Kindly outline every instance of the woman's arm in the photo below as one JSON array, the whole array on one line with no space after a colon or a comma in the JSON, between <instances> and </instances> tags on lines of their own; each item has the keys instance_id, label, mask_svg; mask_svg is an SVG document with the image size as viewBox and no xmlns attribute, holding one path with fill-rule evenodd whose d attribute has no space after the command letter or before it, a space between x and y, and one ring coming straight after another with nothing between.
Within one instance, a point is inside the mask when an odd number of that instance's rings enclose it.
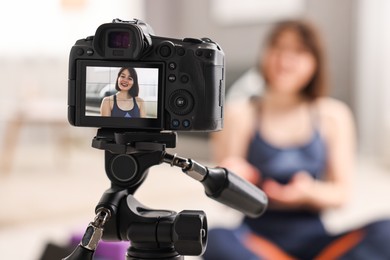
<instances>
[{"instance_id":1,"label":"woman's arm","mask_svg":"<svg viewBox=\"0 0 390 260\"><path fill-rule=\"evenodd\" d=\"M110 102L111 96L109 97L104 97L101 104L100 108L100 112L101 116L111 116L111 100Z\"/></svg>"},{"instance_id":2,"label":"woman's arm","mask_svg":"<svg viewBox=\"0 0 390 260\"><path fill-rule=\"evenodd\" d=\"M356 147L356 133L354 120L350 109L344 104L338 101L330 99L320 100L320 108L328 119L325 126L328 134L325 134L327 144L328 156L326 179L322 181L315 182L314 189L316 192L311 193L311 200L314 206L322 207L333 206L342 206L347 200L351 192L352 182L352 176L354 171Z\"/></svg>"},{"instance_id":3,"label":"woman's arm","mask_svg":"<svg viewBox=\"0 0 390 260\"><path fill-rule=\"evenodd\" d=\"M146 115L145 102L143 101L144 100L138 97L136 97L136 101L139 107L140 113L140 117L142 118L146 117Z\"/></svg>"},{"instance_id":4,"label":"woman's arm","mask_svg":"<svg viewBox=\"0 0 390 260\"><path fill-rule=\"evenodd\" d=\"M245 158L248 146L250 136L252 132L250 128L251 128L253 117L250 115L253 113L249 103L239 101L241 102L237 102L231 103L225 106L224 121L223 129L221 131L213 133L212 136L213 152L214 160L218 163L225 159L226 157L230 157L232 156Z\"/></svg>"},{"instance_id":5,"label":"woman's arm","mask_svg":"<svg viewBox=\"0 0 390 260\"><path fill-rule=\"evenodd\" d=\"M225 107L224 126L222 131L216 132L211 135L211 139L213 151L213 159L220 167L224 167L253 183L257 183L259 179L259 173L255 168L246 161L248 146L253 133L254 125L253 123L254 119L254 110L252 105L246 101L240 101L238 102L233 102L226 106Z\"/></svg>"}]
</instances>

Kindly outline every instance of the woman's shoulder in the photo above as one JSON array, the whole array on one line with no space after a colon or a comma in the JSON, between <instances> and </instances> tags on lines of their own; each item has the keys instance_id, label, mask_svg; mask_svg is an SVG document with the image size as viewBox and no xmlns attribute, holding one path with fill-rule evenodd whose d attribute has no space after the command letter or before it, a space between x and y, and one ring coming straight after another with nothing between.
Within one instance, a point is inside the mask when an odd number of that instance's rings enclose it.
<instances>
[{"instance_id":1,"label":"woman's shoulder","mask_svg":"<svg viewBox=\"0 0 390 260\"><path fill-rule=\"evenodd\" d=\"M230 128L234 129L234 131L242 133L251 133L252 129L254 129L254 124L256 120L256 106L252 101L248 100L239 100L237 101L228 102L228 103L225 107L224 120L224 124L226 128Z\"/></svg>"},{"instance_id":2,"label":"woman's shoulder","mask_svg":"<svg viewBox=\"0 0 390 260\"><path fill-rule=\"evenodd\" d=\"M325 120L331 124L344 125L348 123L353 121L353 116L351 110L346 103L343 102L337 99L329 97L321 97L316 100L315 103L318 110L319 115L322 120Z\"/></svg>"},{"instance_id":3,"label":"woman's shoulder","mask_svg":"<svg viewBox=\"0 0 390 260\"><path fill-rule=\"evenodd\" d=\"M145 101L141 98L137 96L138 97L135 97L137 103L142 102L143 102Z\"/></svg>"},{"instance_id":4,"label":"woman's shoulder","mask_svg":"<svg viewBox=\"0 0 390 260\"><path fill-rule=\"evenodd\" d=\"M116 95L110 95L112 96L108 96L104 97L102 101L105 102L110 102L108 101L112 102L114 100L114 96Z\"/></svg>"},{"instance_id":5,"label":"woman's shoulder","mask_svg":"<svg viewBox=\"0 0 390 260\"><path fill-rule=\"evenodd\" d=\"M318 98L315 102L318 108L320 113L325 114L331 116L331 115L335 116L349 114L351 113L351 111L347 104L337 99L329 97L320 97L322 98Z\"/></svg>"},{"instance_id":6,"label":"woman's shoulder","mask_svg":"<svg viewBox=\"0 0 390 260\"><path fill-rule=\"evenodd\" d=\"M253 115L255 111L255 103L251 100L242 99L242 100L233 101L229 102L225 105L225 116L232 117L238 120L242 120L245 118L249 118L253 119Z\"/></svg>"}]
</instances>

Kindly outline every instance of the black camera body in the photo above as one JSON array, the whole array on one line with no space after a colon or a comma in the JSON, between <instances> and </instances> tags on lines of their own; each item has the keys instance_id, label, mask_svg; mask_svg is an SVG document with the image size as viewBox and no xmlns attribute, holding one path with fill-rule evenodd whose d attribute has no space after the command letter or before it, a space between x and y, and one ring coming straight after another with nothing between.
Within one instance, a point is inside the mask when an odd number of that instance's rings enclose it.
<instances>
[{"instance_id":1,"label":"black camera body","mask_svg":"<svg viewBox=\"0 0 390 260\"><path fill-rule=\"evenodd\" d=\"M104 24L98 27L95 35L77 41L71 50L69 63L68 104L68 119L71 124L77 126L112 128L123 128L133 131L160 131L164 130L183 131L214 131L222 129L223 121L223 110L225 89L224 76L224 53L216 43L207 38L197 39L193 38L177 39L167 38L153 35L150 27L145 23L139 20L123 21L117 19L110 23ZM104 99L108 100L112 109L118 109L125 101L114 101L114 97L119 91L118 87L113 86L119 82L120 70L129 67L134 68L137 74L136 78L132 75L139 89L139 95L129 99L134 108L144 110L144 116L135 116L124 111L126 116L102 115L101 108Z\"/></svg>"}]
</instances>

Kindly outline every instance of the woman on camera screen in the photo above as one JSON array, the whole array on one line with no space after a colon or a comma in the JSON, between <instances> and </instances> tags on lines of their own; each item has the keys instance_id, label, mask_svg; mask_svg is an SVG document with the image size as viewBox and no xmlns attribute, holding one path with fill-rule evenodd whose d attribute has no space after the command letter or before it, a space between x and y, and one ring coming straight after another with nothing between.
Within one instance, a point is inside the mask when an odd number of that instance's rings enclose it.
<instances>
[{"instance_id":1,"label":"woman on camera screen","mask_svg":"<svg viewBox=\"0 0 390 260\"><path fill-rule=\"evenodd\" d=\"M131 67L123 67L119 70L115 86L115 88L118 92L115 94L104 98L101 104L100 111L101 116L121 117L130 118L137 118L146 116L144 101L138 97L139 90L138 77L135 69Z\"/></svg>"},{"instance_id":2,"label":"woman on camera screen","mask_svg":"<svg viewBox=\"0 0 390 260\"><path fill-rule=\"evenodd\" d=\"M271 33L266 44L265 52L259 61L258 68L265 80L266 85L263 93L257 97L250 100L232 102L227 106L223 131L214 134L215 161L222 167L226 167L264 190L269 199L269 207L263 216L255 219L245 218L237 228L232 230L221 228L210 230L208 246L204 258L229 260L240 259L390 259L390 222L386 220L376 222L356 230L336 235L328 234L321 219L321 211L344 205L350 193L354 169L355 135L353 117L348 107L341 101L325 96L327 84L325 74L323 51L317 33L309 23L300 21L289 21L278 24Z\"/></svg>"}]
</instances>

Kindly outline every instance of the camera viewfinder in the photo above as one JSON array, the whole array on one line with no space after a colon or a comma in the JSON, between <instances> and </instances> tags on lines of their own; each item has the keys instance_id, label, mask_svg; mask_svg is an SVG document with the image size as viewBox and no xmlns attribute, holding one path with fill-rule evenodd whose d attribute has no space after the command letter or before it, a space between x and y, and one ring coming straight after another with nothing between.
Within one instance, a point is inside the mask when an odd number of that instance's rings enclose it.
<instances>
[{"instance_id":1,"label":"camera viewfinder","mask_svg":"<svg viewBox=\"0 0 390 260\"><path fill-rule=\"evenodd\" d=\"M130 47L130 36L128 31L113 31L108 34L108 46L111 48L117 48L126 49Z\"/></svg>"}]
</instances>

